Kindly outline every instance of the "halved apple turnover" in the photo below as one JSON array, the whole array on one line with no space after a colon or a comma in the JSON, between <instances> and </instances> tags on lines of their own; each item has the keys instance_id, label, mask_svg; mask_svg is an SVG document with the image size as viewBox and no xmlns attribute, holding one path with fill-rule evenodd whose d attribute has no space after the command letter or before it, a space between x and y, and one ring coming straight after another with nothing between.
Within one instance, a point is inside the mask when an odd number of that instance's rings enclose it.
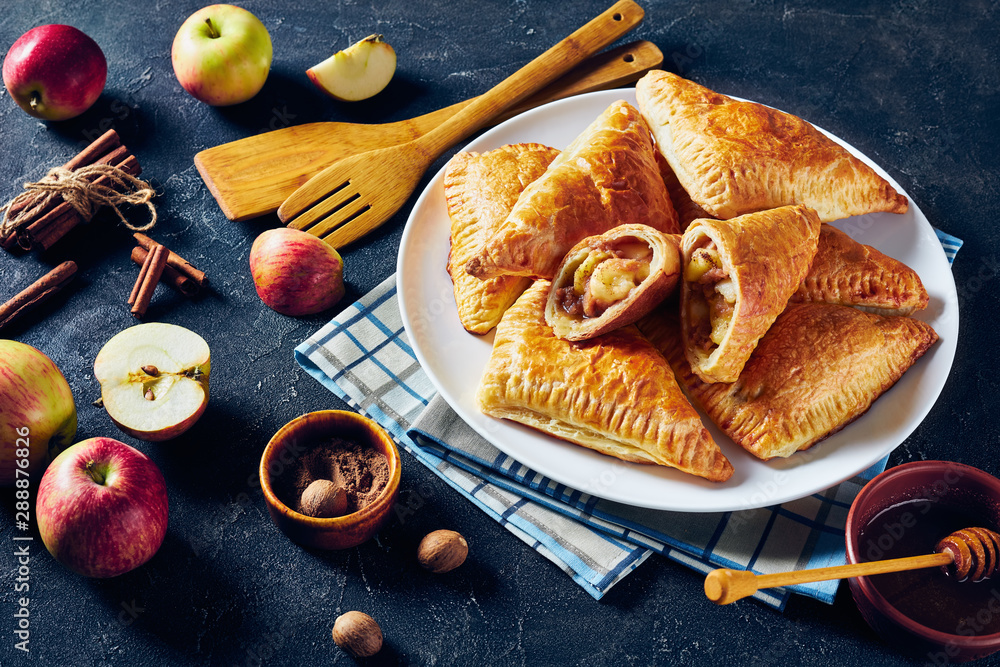
<instances>
[{"instance_id":1,"label":"halved apple turnover","mask_svg":"<svg viewBox=\"0 0 1000 667\"><path fill-rule=\"evenodd\" d=\"M683 274L680 297L681 311L681 327L686 355L695 373L705 382L734 382L761 337L781 312L807 273L817 246L820 222L815 211L804 206L789 206L741 216L730 220L697 219L685 231L681 243Z\"/></svg>"},{"instance_id":2,"label":"halved apple turnover","mask_svg":"<svg viewBox=\"0 0 1000 667\"><path fill-rule=\"evenodd\" d=\"M633 323L649 312L675 290L680 272L678 245L679 236L665 234L646 225L630 224L614 228L603 234L589 237L571 248L557 270L546 303L545 318L557 337L572 341L585 340Z\"/></svg>"}]
</instances>

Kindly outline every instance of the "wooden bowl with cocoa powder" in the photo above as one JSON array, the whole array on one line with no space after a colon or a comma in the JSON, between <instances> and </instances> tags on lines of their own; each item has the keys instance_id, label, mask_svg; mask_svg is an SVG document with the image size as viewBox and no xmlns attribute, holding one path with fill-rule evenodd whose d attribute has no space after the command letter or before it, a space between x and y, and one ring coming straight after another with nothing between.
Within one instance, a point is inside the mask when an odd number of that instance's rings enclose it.
<instances>
[{"instance_id":1,"label":"wooden bowl with cocoa powder","mask_svg":"<svg viewBox=\"0 0 1000 667\"><path fill-rule=\"evenodd\" d=\"M304 546L322 549L344 549L359 545L374 536L389 518L397 497L401 474L399 452L388 433L368 417L349 411L327 410L308 413L294 419L277 431L266 446L261 459L259 475L268 510L273 521L292 540Z\"/></svg>"}]
</instances>

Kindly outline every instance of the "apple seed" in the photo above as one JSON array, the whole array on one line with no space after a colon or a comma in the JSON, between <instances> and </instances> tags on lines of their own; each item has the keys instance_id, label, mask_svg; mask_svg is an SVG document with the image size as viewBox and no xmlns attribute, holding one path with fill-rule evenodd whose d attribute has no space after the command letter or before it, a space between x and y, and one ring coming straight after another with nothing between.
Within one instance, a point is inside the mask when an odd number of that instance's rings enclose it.
<instances>
[{"instance_id":1,"label":"apple seed","mask_svg":"<svg viewBox=\"0 0 1000 667\"><path fill-rule=\"evenodd\" d=\"M159 369L154 365L151 364L147 365L141 366L141 370L145 372L148 376L149 375L156 378L159 374Z\"/></svg>"},{"instance_id":2,"label":"apple seed","mask_svg":"<svg viewBox=\"0 0 1000 667\"><path fill-rule=\"evenodd\" d=\"M148 388L144 394L144 398L147 400L151 401L155 400L155 395L152 389L153 388Z\"/></svg>"}]
</instances>

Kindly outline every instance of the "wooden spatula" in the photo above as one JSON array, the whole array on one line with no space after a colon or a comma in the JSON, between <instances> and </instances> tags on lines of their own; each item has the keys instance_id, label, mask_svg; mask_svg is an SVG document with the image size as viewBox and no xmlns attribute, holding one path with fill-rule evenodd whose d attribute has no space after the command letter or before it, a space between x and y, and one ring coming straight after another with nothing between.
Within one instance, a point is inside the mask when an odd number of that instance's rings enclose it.
<instances>
[{"instance_id":1,"label":"wooden spatula","mask_svg":"<svg viewBox=\"0 0 1000 667\"><path fill-rule=\"evenodd\" d=\"M473 101L467 100L409 120L380 124L370 124L335 122L314 122L267 132L204 150L194 156L195 165L226 217L233 221L245 220L274 212L287 197L314 175L337 160L347 156L408 141L429 132ZM492 119L489 123L498 123L524 111L552 101L587 92L610 89L634 82L648 71L662 64L663 54L652 42L637 41L595 55L530 97Z\"/></svg>"},{"instance_id":2,"label":"wooden spatula","mask_svg":"<svg viewBox=\"0 0 1000 667\"><path fill-rule=\"evenodd\" d=\"M279 207L278 216L291 227L302 229L322 238L335 247L340 247L359 238L387 220L408 200L427 168L447 149L479 128L500 109L506 109L542 87L615 39L640 21L644 11L631 0L620 0L615 5L475 100L443 124L414 140L387 148L377 149L340 160L322 171L297 190Z\"/></svg>"}]
</instances>

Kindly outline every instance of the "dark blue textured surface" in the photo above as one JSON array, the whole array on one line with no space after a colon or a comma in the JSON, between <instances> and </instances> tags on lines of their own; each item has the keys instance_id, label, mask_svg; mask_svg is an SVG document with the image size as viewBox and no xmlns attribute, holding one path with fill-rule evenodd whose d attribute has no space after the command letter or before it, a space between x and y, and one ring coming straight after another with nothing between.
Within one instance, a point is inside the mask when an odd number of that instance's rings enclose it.
<instances>
[{"instance_id":1,"label":"dark blue textured surface","mask_svg":"<svg viewBox=\"0 0 1000 667\"><path fill-rule=\"evenodd\" d=\"M112 581L86 581L54 562L36 540L31 561L31 655L13 650L13 493L0 489L0 664L95 664L294 665L352 663L329 638L333 619L344 610L362 609L380 621L387 645L371 664L794 665L913 664L879 641L856 612L845 585L833 607L795 598L781 614L748 600L720 609L704 600L700 575L655 557L597 603L549 563L469 505L414 461L404 460L402 498L420 506L363 547L339 553L307 552L288 541L270 522L255 478L261 451L275 429L306 410L344 406L293 363L292 349L334 313L292 320L271 312L256 297L246 262L251 242L276 216L235 224L223 216L192 165L196 151L269 128L315 120L390 121L415 116L482 92L607 7L598 1L245 2L272 33L275 57L269 81L255 100L229 109L212 109L187 96L173 76L169 53L175 29L201 4L80 0L17 1L2 8L0 50L36 24L69 22L96 38L108 57L109 77L103 98L85 115L61 124L38 123L0 91L0 195L4 201L108 127L115 126L160 192L156 237L209 273L212 290L192 302L162 288L147 318L186 326L202 333L213 349L212 402L201 422L185 436L165 444L142 443L121 434L91 401L100 394L91 369L96 352L113 334L134 323L125 303L138 269L129 260L131 238L108 217L42 256L0 256L0 293L5 299L63 258L78 260L82 273L68 293L7 334L43 349L64 370L81 411L79 438L109 434L139 447L160 465L168 481L172 513L166 544L148 565ZM646 21L626 39L648 38L664 50L667 68L717 90L795 112L850 142L880 164L906 189L934 225L966 240L953 268L961 299L962 335L952 376L926 422L892 455L891 464L930 457L956 460L999 474L997 398L998 229L1000 154L996 2L707 0L699 3L645 1ZM373 31L383 33L400 56L397 77L382 95L357 105L337 104L314 91L303 70ZM349 290L345 305L392 274L407 206L383 230L344 252ZM443 526L461 531L472 545L468 564L446 576L428 575L416 565L412 551L423 533Z\"/></svg>"}]
</instances>

